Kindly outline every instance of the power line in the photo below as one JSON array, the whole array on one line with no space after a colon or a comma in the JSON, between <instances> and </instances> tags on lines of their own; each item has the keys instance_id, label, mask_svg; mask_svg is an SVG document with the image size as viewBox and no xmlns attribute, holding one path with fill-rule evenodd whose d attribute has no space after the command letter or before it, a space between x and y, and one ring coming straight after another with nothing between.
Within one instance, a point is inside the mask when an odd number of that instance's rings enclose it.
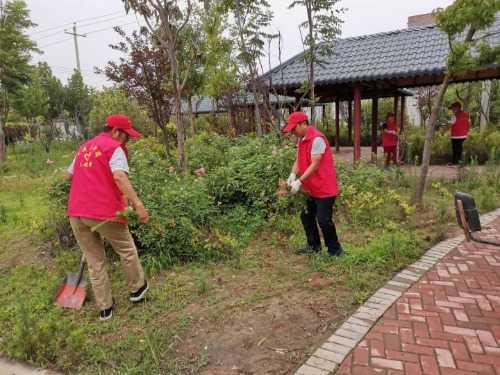
<instances>
[{"instance_id":1,"label":"power line","mask_svg":"<svg viewBox=\"0 0 500 375\"><path fill-rule=\"evenodd\" d=\"M117 27L121 27L130 25L135 24L137 24L137 22L132 22L130 23L119 25L114 26L110 28L105 28L97 30L94 30L86 33L86 35L90 35L96 33L104 31L111 30Z\"/></svg>"},{"instance_id":2,"label":"power line","mask_svg":"<svg viewBox=\"0 0 500 375\"><path fill-rule=\"evenodd\" d=\"M137 22L133 22L129 23L120 25L116 25L114 26L96 30L92 30L84 34L89 35L96 33L104 31L112 30L113 29L116 27L121 27L130 25L135 24L137 24ZM44 45L40 46L39 48L43 48L54 45L66 42L67 41L74 39L72 38L68 38L64 39L57 41Z\"/></svg>"},{"instance_id":3,"label":"power line","mask_svg":"<svg viewBox=\"0 0 500 375\"><path fill-rule=\"evenodd\" d=\"M44 29L35 31L29 34L33 35L50 31L57 29L63 28L66 26L71 25L75 22L79 22L88 21L92 20L106 17L117 14L122 13L122 11L118 11L116 12L110 13L99 16L96 16L77 20L68 23L62 24Z\"/></svg>"},{"instance_id":4,"label":"power line","mask_svg":"<svg viewBox=\"0 0 500 375\"><path fill-rule=\"evenodd\" d=\"M109 21L118 19L126 17L126 15L121 15L123 16L114 17L102 20L84 24L79 24L78 27L80 28L84 28L93 25L107 22ZM55 32L47 35L41 36L40 38L33 40L36 42L54 36L59 35L64 29L65 28L61 28L57 31Z\"/></svg>"},{"instance_id":5,"label":"power line","mask_svg":"<svg viewBox=\"0 0 500 375\"><path fill-rule=\"evenodd\" d=\"M68 38L53 42L39 47L39 48L43 48L57 44L58 44L71 40L73 40L72 36L71 38Z\"/></svg>"}]
</instances>

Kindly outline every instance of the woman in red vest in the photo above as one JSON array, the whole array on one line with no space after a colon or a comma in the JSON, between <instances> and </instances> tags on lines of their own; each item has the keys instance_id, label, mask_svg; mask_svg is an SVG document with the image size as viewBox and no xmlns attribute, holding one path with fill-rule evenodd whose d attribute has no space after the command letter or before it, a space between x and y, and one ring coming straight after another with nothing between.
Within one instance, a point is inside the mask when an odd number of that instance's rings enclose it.
<instances>
[{"instance_id":1,"label":"woman in red vest","mask_svg":"<svg viewBox=\"0 0 500 375\"><path fill-rule=\"evenodd\" d=\"M149 287L139 260L137 250L125 220L117 217L117 213L124 210L129 202L134 208L141 223L148 223L149 215L133 188L128 178L129 171L125 146L130 137L137 138L141 135L133 128L131 121L126 115L110 115L106 120L106 131L91 139L81 146L66 173L71 182L67 214L76 239L83 252L88 265L90 277L97 305L100 310L100 320L110 319L113 314L113 300L109 278L105 266L106 258L102 238L106 239L121 258L131 302L137 302L143 299ZM97 228L95 232L90 229Z\"/></svg>"},{"instance_id":2,"label":"woman in red vest","mask_svg":"<svg viewBox=\"0 0 500 375\"><path fill-rule=\"evenodd\" d=\"M382 127L382 145L386 156L384 169L389 171L391 162L395 164L397 163L396 159L398 139L397 130L397 125L394 113L388 112L386 117L386 121Z\"/></svg>"},{"instance_id":3,"label":"woman in red vest","mask_svg":"<svg viewBox=\"0 0 500 375\"><path fill-rule=\"evenodd\" d=\"M455 165L459 164L462 160L463 148L463 144L467 138L470 130L470 124L469 113L462 111L462 106L460 102L454 102L450 107L450 108L454 114L454 118L451 122L451 134L450 134L452 146L452 163Z\"/></svg>"},{"instance_id":4,"label":"woman in red vest","mask_svg":"<svg viewBox=\"0 0 500 375\"><path fill-rule=\"evenodd\" d=\"M296 159L287 182L293 194L302 189L308 196L306 207L302 210L301 219L307 238L307 244L299 253L321 252L321 242L318 228L318 224L322 231L326 247L330 256L340 256L343 251L338 239L334 222L332 218L333 208L338 190L334 160L330 146L326 137L313 126L309 125L307 114L301 112L294 112L289 116L287 124L283 129L283 133L292 132L298 139Z\"/></svg>"}]
</instances>

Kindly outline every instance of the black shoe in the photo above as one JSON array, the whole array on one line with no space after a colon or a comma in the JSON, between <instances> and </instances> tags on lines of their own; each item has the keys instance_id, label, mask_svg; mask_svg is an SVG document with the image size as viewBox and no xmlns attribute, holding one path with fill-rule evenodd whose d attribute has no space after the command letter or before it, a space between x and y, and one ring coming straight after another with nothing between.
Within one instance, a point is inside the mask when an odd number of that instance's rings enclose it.
<instances>
[{"instance_id":1,"label":"black shoe","mask_svg":"<svg viewBox=\"0 0 500 375\"><path fill-rule=\"evenodd\" d=\"M313 247L309 245L305 245L304 247L300 248L297 252L297 254L302 255L306 255L310 254L317 253L321 252L321 247Z\"/></svg>"},{"instance_id":2,"label":"black shoe","mask_svg":"<svg viewBox=\"0 0 500 375\"><path fill-rule=\"evenodd\" d=\"M149 285L147 281L145 281L145 284L137 291L133 293L130 293L129 298L130 301L133 302L139 302L143 300L146 293L149 289Z\"/></svg>"},{"instance_id":3,"label":"black shoe","mask_svg":"<svg viewBox=\"0 0 500 375\"><path fill-rule=\"evenodd\" d=\"M100 311L99 319L102 321L105 321L111 319L113 315L113 304L110 308Z\"/></svg>"},{"instance_id":4,"label":"black shoe","mask_svg":"<svg viewBox=\"0 0 500 375\"><path fill-rule=\"evenodd\" d=\"M329 256L336 257L341 256L343 253L343 249L341 245L337 250L330 252L332 251L328 251Z\"/></svg>"}]
</instances>

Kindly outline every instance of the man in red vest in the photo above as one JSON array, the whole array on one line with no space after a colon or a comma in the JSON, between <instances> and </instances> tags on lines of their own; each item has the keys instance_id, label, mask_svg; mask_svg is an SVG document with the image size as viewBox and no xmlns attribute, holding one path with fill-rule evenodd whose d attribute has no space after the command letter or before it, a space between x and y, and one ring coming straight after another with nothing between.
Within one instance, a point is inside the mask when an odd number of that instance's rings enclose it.
<instances>
[{"instance_id":1,"label":"man in red vest","mask_svg":"<svg viewBox=\"0 0 500 375\"><path fill-rule=\"evenodd\" d=\"M467 139L470 129L470 122L469 113L462 111L462 106L460 102L454 102L450 107L454 115L454 119L452 119L451 124L451 134L450 134L452 146L452 151L453 155L452 159L452 163L456 165L462 162L463 146L464 141Z\"/></svg>"},{"instance_id":2,"label":"man in red vest","mask_svg":"<svg viewBox=\"0 0 500 375\"><path fill-rule=\"evenodd\" d=\"M294 194L301 190L305 192L308 196L306 207L301 211L301 219L307 238L307 244L305 248L300 250L300 253L321 252L321 246L318 224L322 231L326 247L330 256L340 256L343 251L338 239L335 226L332 217L335 200L338 190L334 160L330 146L326 137L313 126L309 125L308 116L303 112L294 112L289 116L286 126L282 129L283 133L292 132L298 139L296 159L287 182Z\"/></svg>"},{"instance_id":3,"label":"man in red vest","mask_svg":"<svg viewBox=\"0 0 500 375\"><path fill-rule=\"evenodd\" d=\"M83 252L88 265L90 277L97 305L100 310L100 320L110 319L113 314L113 300L109 278L105 266L106 258L102 238L106 239L121 258L131 302L137 302L143 299L149 287L139 260L137 250L125 220L116 214L125 210L128 202L132 205L141 223L148 223L149 214L133 189L128 177L129 170L125 145L130 137L137 138L141 135L132 126L130 119L124 115L118 114L110 116L106 119L106 131L91 139L81 146L67 171L71 184L67 214L76 239ZM95 232L90 229L97 227Z\"/></svg>"}]
</instances>

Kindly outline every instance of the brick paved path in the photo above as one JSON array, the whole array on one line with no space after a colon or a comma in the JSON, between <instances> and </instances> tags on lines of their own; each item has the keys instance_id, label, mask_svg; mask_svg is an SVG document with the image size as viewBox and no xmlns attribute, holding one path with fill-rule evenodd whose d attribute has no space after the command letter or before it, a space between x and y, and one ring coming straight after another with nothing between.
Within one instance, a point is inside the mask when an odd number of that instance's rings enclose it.
<instances>
[{"instance_id":1,"label":"brick paved path","mask_svg":"<svg viewBox=\"0 0 500 375\"><path fill-rule=\"evenodd\" d=\"M343 361L338 369L336 374L385 374L389 375L404 374L418 375L422 374L461 375L484 374L500 375L500 248L476 243L462 243L443 258L417 282L401 295ZM496 220L485 233L500 240L500 220Z\"/></svg>"}]
</instances>

